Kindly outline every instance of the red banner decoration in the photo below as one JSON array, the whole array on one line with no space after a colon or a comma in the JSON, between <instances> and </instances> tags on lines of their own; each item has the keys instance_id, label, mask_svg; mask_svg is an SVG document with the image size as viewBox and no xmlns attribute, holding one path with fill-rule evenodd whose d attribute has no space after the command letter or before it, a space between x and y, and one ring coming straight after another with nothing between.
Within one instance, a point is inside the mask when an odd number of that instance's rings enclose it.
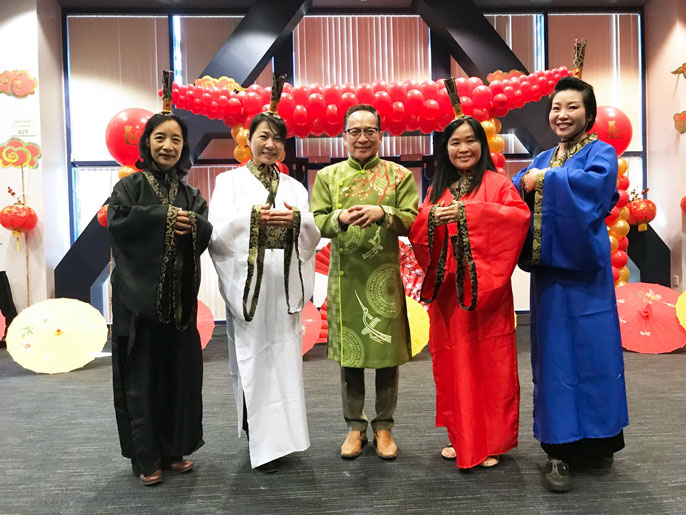
<instances>
[{"instance_id":1,"label":"red banner decoration","mask_svg":"<svg viewBox=\"0 0 686 515\"><path fill-rule=\"evenodd\" d=\"M27 70L4 71L0 76L0 93L2 93L19 98L24 98L29 95L34 93L38 83L36 79L33 78Z\"/></svg>"},{"instance_id":2,"label":"red banner decoration","mask_svg":"<svg viewBox=\"0 0 686 515\"><path fill-rule=\"evenodd\" d=\"M34 143L26 143L22 140L17 138L12 138L0 146L0 167L5 168L27 168L36 169L38 166L38 160L41 156L40 147Z\"/></svg>"},{"instance_id":3,"label":"red banner decoration","mask_svg":"<svg viewBox=\"0 0 686 515\"><path fill-rule=\"evenodd\" d=\"M286 82L277 111L286 124L289 137L294 135L301 138L321 135L336 136L342 132L344 114L349 107L357 103L371 103L380 113L383 128L392 135L418 130L426 134L441 130L455 118L443 79L436 81L419 81L389 82L379 80L358 85L316 84L294 86ZM464 113L482 121L506 115L510 110L523 107L526 103L539 100L550 93L560 77L572 75L566 66L525 75L515 71L505 73L496 71L488 85L477 77L455 79L456 85ZM244 91L235 92L211 83L210 78L203 78L201 85L173 85L172 102L176 107L214 119L221 119L229 128L241 124L247 127L255 114L268 109L271 88L266 88L253 84Z\"/></svg>"},{"instance_id":4,"label":"red banner decoration","mask_svg":"<svg viewBox=\"0 0 686 515\"><path fill-rule=\"evenodd\" d=\"M674 119L675 129L681 134L686 133L686 111L681 111L683 112L674 114Z\"/></svg>"}]
</instances>

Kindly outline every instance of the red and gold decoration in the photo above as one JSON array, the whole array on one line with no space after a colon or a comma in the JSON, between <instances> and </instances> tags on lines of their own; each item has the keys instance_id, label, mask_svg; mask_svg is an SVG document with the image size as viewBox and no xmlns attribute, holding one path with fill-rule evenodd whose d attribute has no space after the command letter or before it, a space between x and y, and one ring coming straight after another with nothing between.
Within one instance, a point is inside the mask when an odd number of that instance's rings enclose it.
<instances>
[{"instance_id":1,"label":"red and gold decoration","mask_svg":"<svg viewBox=\"0 0 686 515\"><path fill-rule=\"evenodd\" d=\"M111 119L107 126L105 136L107 148L114 159L123 167L127 167L135 169L135 163L139 157L139 140L142 133L147 122L154 113L147 110L138 108L129 108L118 113ZM120 179L122 176L122 170L120 169ZM125 172L123 176L129 174Z\"/></svg>"},{"instance_id":2,"label":"red and gold decoration","mask_svg":"<svg viewBox=\"0 0 686 515\"><path fill-rule=\"evenodd\" d=\"M455 117L444 80L391 82L379 80L358 85L317 84L293 86L285 82L277 112L285 121L289 136L303 137L324 135L335 136L342 132L344 114L349 107L357 103L370 103L380 112L383 127L392 135L399 135L407 131L420 131L426 134L443 129ZM559 79L570 74L566 66L525 75L514 72L496 74L487 86L478 77L460 78L455 80L464 113L483 121L498 117L550 93ZM243 91L234 91L229 88L215 86L212 78L204 78L200 85L172 85L172 102L178 108L215 119L222 119L227 126L232 127L241 124L246 128L255 114L268 110L272 89L253 84Z\"/></svg>"},{"instance_id":3,"label":"red and gold decoration","mask_svg":"<svg viewBox=\"0 0 686 515\"><path fill-rule=\"evenodd\" d=\"M682 112L674 114L674 119L675 129L681 134L686 133L686 111L682 111Z\"/></svg>"},{"instance_id":4,"label":"red and gold decoration","mask_svg":"<svg viewBox=\"0 0 686 515\"><path fill-rule=\"evenodd\" d=\"M31 142L27 143L20 139L16 138L11 138L0 146L0 167L5 168L19 168L23 169L24 167L34 169L38 168L38 160L41 156L41 152L40 147L36 144Z\"/></svg>"},{"instance_id":5,"label":"red and gold decoration","mask_svg":"<svg viewBox=\"0 0 686 515\"><path fill-rule=\"evenodd\" d=\"M632 137L632 128L631 123L627 115L616 107L604 106L597 107L597 114L595 123L588 133L598 133L598 138L614 147L618 157L622 155L629 145Z\"/></svg>"},{"instance_id":6,"label":"red and gold decoration","mask_svg":"<svg viewBox=\"0 0 686 515\"><path fill-rule=\"evenodd\" d=\"M38 84L37 80L31 76L29 72L25 70L14 70L12 71L5 71L0 74L0 93L19 98L23 98L35 93L35 89Z\"/></svg>"},{"instance_id":7,"label":"red and gold decoration","mask_svg":"<svg viewBox=\"0 0 686 515\"><path fill-rule=\"evenodd\" d=\"M628 220L628 224L638 226L638 231L642 232L647 230L647 224L655 218L656 214L656 206L654 202L648 199L640 198L634 192L632 200L627 204L630 214ZM644 195L648 190L644 190Z\"/></svg>"}]
</instances>

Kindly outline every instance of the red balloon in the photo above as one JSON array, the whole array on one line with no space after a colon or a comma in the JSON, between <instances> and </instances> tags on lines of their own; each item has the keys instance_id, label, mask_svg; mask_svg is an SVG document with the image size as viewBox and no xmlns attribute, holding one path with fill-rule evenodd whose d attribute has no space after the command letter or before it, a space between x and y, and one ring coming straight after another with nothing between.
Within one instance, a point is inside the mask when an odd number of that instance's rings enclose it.
<instances>
[{"instance_id":1,"label":"red balloon","mask_svg":"<svg viewBox=\"0 0 686 515\"><path fill-rule=\"evenodd\" d=\"M631 141L632 135L632 128L631 123L627 115L620 110L614 107L604 106L598 106L597 111L596 122L589 132L591 133L596 132L599 139L613 146L619 157L628 147Z\"/></svg>"},{"instance_id":2,"label":"red balloon","mask_svg":"<svg viewBox=\"0 0 686 515\"><path fill-rule=\"evenodd\" d=\"M296 105L294 109L292 118L295 125L297 126L302 125L306 125L309 121L307 108L303 105ZM296 130L296 136L298 133Z\"/></svg>"},{"instance_id":3,"label":"red balloon","mask_svg":"<svg viewBox=\"0 0 686 515\"><path fill-rule=\"evenodd\" d=\"M496 168L501 168L505 166L506 162L506 160L503 154L501 153L490 152L491 158Z\"/></svg>"},{"instance_id":4,"label":"red balloon","mask_svg":"<svg viewBox=\"0 0 686 515\"><path fill-rule=\"evenodd\" d=\"M310 114L310 121L309 125L310 133L315 136L320 136L324 133L326 128L326 124L323 118L313 118Z\"/></svg>"},{"instance_id":5,"label":"red balloon","mask_svg":"<svg viewBox=\"0 0 686 515\"><path fill-rule=\"evenodd\" d=\"M340 109L344 115L350 107L358 103L357 98L355 94L347 91L341 95L341 100L339 105Z\"/></svg>"},{"instance_id":6,"label":"red balloon","mask_svg":"<svg viewBox=\"0 0 686 515\"><path fill-rule=\"evenodd\" d=\"M293 97L290 93L286 93L282 91L282 95L281 95L277 110L278 114L284 119L291 118L294 112L295 104Z\"/></svg>"},{"instance_id":7,"label":"red balloon","mask_svg":"<svg viewBox=\"0 0 686 515\"><path fill-rule=\"evenodd\" d=\"M482 122L490 118L490 115L487 109L479 108L474 107L476 108L473 108L472 115L477 121Z\"/></svg>"},{"instance_id":8,"label":"red balloon","mask_svg":"<svg viewBox=\"0 0 686 515\"><path fill-rule=\"evenodd\" d=\"M391 96L392 102L405 102L406 98L406 90L404 84L393 82L388 87L388 92Z\"/></svg>"},{"instance_id":9,"label":"red balloon","mask_svg":"<svg viewBox=\"0 0 686 515\"><path fill-rule=\"evenodd\" d=\"M608 215L605 219L606 225L611 226L619 219L619 208L616 206L612 208L612 209Z\"/></svg>"},{"instance_id":10,"label":"red balloon","mask_svg":"<svg viewBox=\"0 0 686 515\"><path fill-rule=\"evenodd\" d=\"M417 89L412 89L407 92L405 105L408 111L413 114L419 114L422 108L424 101L424 97L422 93Z\"/></svg>"},{"instance_id":11,"label":"red balloon","mask_svg":"<svg viewBox=\"0 0 686 515\"><path fill-rule=\"evenodd\" d=\"M257 113L261 110L262 103L260 95L250 90L246 95L243 102L243 106L245 110L248 115Z\"/></svg>"},{"instance_id":12,"label":"red balloon","mask_svg":"<svg viewBox=\"0 0 686 515\"><path fill-rule=\"evenodd\" d=\"M420 127L420 119L418 115L409 112L406 116L406 121L405 125L407 131L417 131Z\"/></svg>"},{"instance_id":13,"label":"red balloon","mask_svg":"<svg viewBox=\"0 0 686 515\"><path fill-rule=\"evenodd\" d=\"M619 176L617 180L617 188L620 190L627 190L630 185L630 181L626 174L622 174L624 175Z\"/></svg>"},{"instance_id":14,"label":"red balloon","mask_svg":"<svg viewBox=\"0 0 686 515\"><path fill-rule=\"evenodd\" d=\"M681 200L680 205L682 212L686 213L686 196L683 196Z\"/></svg>"},{"instance_id":15,"label":"red balloon","mask_svg":"<svg viewBox=\"0 0 686 515\"><path fill-rule=\"evenodd\" d=\"M374 94L374 99L373 104L381 116L389 116L391 112L392 108L392 100L389 94L386 91L380 90Z\"/></svg>"},{"instance_id":16,"label":"red balloon","mask_svg":"<svg viewBox=\"0 0 686 515\"><path fill-rule=\"evenodd\" d=\"M309 135L310 131L310 128L308 123L306 123L302 125L296 125L294 128L294 135L300 138L305 138Z\"/></svg>"},{"instance_id":17,"label":"red balloon","mask_svg":"<svg viewBox=\"0 0 686 515\"><path fill-rule=\"evenodd\" d=\"M401 102L393 102L391 109L390 118L392 122L404 122L406 112L404 104Z\"/></svg>"},{"instance_id":18,"label":"red balloon","mask_svg":"<svg viewBox=\"0 0 686 515\"><path fill-rule=\"evenodd\" d=\"M358 102L364 104L371 104L374 100L375 95L375 91L374 87L366 83L359 85L356 91L356 94Z\"/></svg>"},{"instance_id":19,"label":"red balloon","mask_svg":"<svg viewBox=\"0 0 686 515\"><path fill-rule=\"evenodd\" d=\"M616 208L620 209L626 205L628 204L629 198L628 193L624 190L620 191L619 192L619 199L616 204Z\"/></svg>"},{"instance_id":20,"label":"red balloon","mask_svg":"<svg viewBox=\"0 0 686 515\"><path fill-rule=\"evenodd\" d=\"M622 238L621 238L618 243L618 250L620 250L626 252L627 248L628 248L629 242L628 238L626 236Z\"/></svg>"},{"instance_id":21,"label":"red balloon","mask_svg":"<svg viewBox=\"0 0 686 515\"><path fill-rule=\"evenodd\" d=\"M390 135L394 136L398 136L402 135L405 129L405 124L404 120L399 121L395 121L391 120L390 122L385 125L387 131ZM403 109L404 112L404 106Z\"/></svg>"},{"instance_id":22,"label":"red balloon","mask_svg":"<svg viewBox=\"0 0 686 515\"><path fill-rule=\"evenodd\" d=\"M301 105L306 105L309 98L310 92L308 87L304 85L299 86L294 88L292 94L294 102Z\"/></svg>"},{"instance_id":23,"label":"red balloon","mask_svg":"<svg viewBox=\"0 0 686 515\"><path fill-rule=\"evenodd\" d=\"M277 169L278 167L279 172L285 175L289 175L289 170L288 166L284 163L280 161L276 161Z\"/></svg>"},{"instance_id":24,"label":"red balloon","mask_svg":"<svg viewBox=\"0 0 686 515\"><path fill-rule=\"evenodd\" d=\"M496 167L496 172L502 175L503 175L507 176L507 172L505 168L501 167Z\"/></svg>"},{"instance_id":25,"label":"red balloon","mask_svg":"<svg viewBox=\"0 0 686 515\"><path fill-rule=\"evenodd\" d=\"M478 77L471 77L468 79L468 83L470 87L470 91L472 91L477 87L483 85L483 80Z\"/></svg>"},{"instance_id":26,"label":"red balloon","mask_svg":"<svg viewBox=\"0 0 686 515\"><path fill-rule=\"evenodd\" d=\"M420 131L425 134L429 134L435 131L435 120L431 120L424 117L420 119Z\"/></svg>"},{"instance_id":27,"label":"red balloon","mask_svg":"<svg viewBox=\"0 0 686 515\"><path fill-rule=\"evenodd\" d=\"M133 166L139 157L139 139L143 132L145 125L153 113L145 109L133 108L129 108L118 113L109 121L106 131L105 137L108 150L112 156L120 165L127 166Z\"/></svg>"},{"instance_id":28,"label":"red balloon","mask_svg":"<svg viewBox=\"0 0 686 515\"><path fill-rule=\"evenodd\" d=\"M432 99L429 99L424 101L422 109L422 116L427 120L435 120L438 116L440 111L440 107L437 101Z\"/></svg>"},{"instance_id":29,"label":"red balloon","mask_svg":"<svg viewBox=\"0 0 686 515\"><path fill-rule=\"evenodd\" d=\"M493 99L493 94L489 86L481 85L474 88L471 93L471 97L475 107L478 108L484 108Z\"/></svg>"},{"instance_id":30,"label":"red balloon","mask_svg":"<svg viewBox=\"0 0 686 515\"><path fill-rule=\"evenodd\" d=\"M432 81L428 80L424 81L420 84L420 90L424 96L425 99L431 99L436 100L439 92L438 84Z\"/></svg>"},{"instance_id":31,"label":"red balloon","mask_svg":"<svg viewBox=\"0 0 686 515\"><path fill-rule=\"evenodd\" d=\"M228 99L226 110L226 116L233 116L238 117L242 116L243 108L240 100L234 96L233 96Z\"/></svg>"},{"instance_id":32,"label":"red balloon","mask_svg":"<svg viewBox=\"0 0 686 515\"><path fill-rule=\"evenodd\" d=\"M341 92L339 86L334 84L330 84L325 87L323 92L324 98L327 104L332 105L338 105L340 101L341 97Z\"/></svg>"},{"instance_id":33,"label":"red balloon","mask_svg":"<svg viewBox=\"0 0 686 515\"><path fill-rule=\"evenodd\" d=\"M612 254L611 259L612 266L619 269L623 267L628 263L628 257L625 251L617 250Z\"/></svg>"},{"instance_id":34,"label":"red balloon","mask_svg":"<svg viewBox=\"0 0 686 515\"><path fill-rule=\"evenodd\" d=\"M313 83L315 84L310 84L309 88L310 90L310 95L314 93L323 94L324 89L322 85L318 83Z\"/></svg>"},{"instance_id":35,"label":"red balloon","mask_svg":"<svg viewBox=\"0 0 686 515\"><path fill-rule=\"evenodd\" d=\"M328 105L325 110L324 118L327 125L334 125L338 124L339 120L338 107L335 105Z\"/></svg>"},{"instance_id":36,"label":"red balloon","mask_svg":"<svg viewBox=\"0 0 686 515\"><path fill-rule=\"evenodd\" d=\"M323 95L319 93L312 93L309 97L308 113L311 120L320 119L325 114L326 104Z\"/></svg>"},{"instance_id":37,"label":"red balloon","mask_svg":"<svg viewBox=\"0 0 686 515\"><path fill-rule=\"evenodd\" d=\"M372 85L372 86L374 93L381 91L387 92L388 85L386 81L382 80L375 80ZM358 99L359 101L359 96Z\"/></svg>"},{"instance_id":38,"label":"red balloon","mask_svg":"<svg viewBox=\"0 0 686 515\"><path fill-rule=\"evenodd\" d=\"M493 95L494 96L501 93L504 87L503 82L499 80L495 80L490 83L488 87L489 87Z\"/></svg>"},{"instance_id":39,"label":"red balloon","mask_svg":"<svg viewBox=\"0 0 686 515\"><path fill-rule=\"evenodd\" d=\"M615 282L619 279L620 271L619 273L619 268L612 266L613 278L613 279Z\"/></svg>"},{"instance_id":40,"label":"red balloon","mask_svg":"<svg viewBox=\"0 0 686 515\"><path fill-rule=\"evenodd\" d=\"M446 89L441 89L438 94L437 100L442 111L446 110L450 110L452 112L450 99Z\"/></svg>"},{"instance_id":41,"label":"red balloon","mask_svg":"<svg viewBox=\"0 0 686 515\"><path fill-rule=\"evenodd\" d=\"M466 78L461 77L455 80L456 87L459 97L468 96L471 92L471 86Z\"/></svg>"},{"instance_id":42,"label":"red balloon","mask_svg":"<svg viewBox=\"0 0 686 515\"><path fill-rule=\"evenodd\" d=\"M473 102L470 97L460 97L460 101L464 115L471 116L474 108Z\"/></svg>"}]
</instances>

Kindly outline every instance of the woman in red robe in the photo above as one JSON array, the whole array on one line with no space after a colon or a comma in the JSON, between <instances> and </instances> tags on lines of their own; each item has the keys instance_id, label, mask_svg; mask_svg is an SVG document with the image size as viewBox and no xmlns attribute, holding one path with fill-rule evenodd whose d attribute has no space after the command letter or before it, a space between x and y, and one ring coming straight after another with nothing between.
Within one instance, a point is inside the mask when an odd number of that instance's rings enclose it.
<instances>
[{"instance_id":1,"label":"woman in red robe","mask_svg":"<svg viewBox=\"0 0 686 515\"><path fill-rule=\"evenodd\" d=\"M519 386L517 370L513 299L510 280L529 226L529 209L507 177L496 172L490 154L486 135L480 123L471 117L455 119L445 128L438 158L438 167L430 189L409 236L416 256L426 275L422 290L423 301L429 302L430 342L436 391L436 426L447 428L451 445L443 449L442 456L447 459L456 458L457 467L467 469L479 465L490 467L498 464L498 456L517 446L519 415Z\"/></svg>"}]
</instances>

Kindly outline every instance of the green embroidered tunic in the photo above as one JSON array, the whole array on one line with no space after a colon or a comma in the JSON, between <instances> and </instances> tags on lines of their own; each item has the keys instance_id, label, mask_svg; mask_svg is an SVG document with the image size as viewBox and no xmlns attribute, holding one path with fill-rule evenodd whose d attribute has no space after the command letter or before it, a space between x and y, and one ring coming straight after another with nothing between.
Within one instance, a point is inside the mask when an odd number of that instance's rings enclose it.
<instances>
[{"instance_id":1,"label":"green embroidered tunic","mask_svg":"<svg viewBox=\"0 0 686 515\"><path fill-rule=\"evenodd\" d=\"M417 215L418 195L413 174L404 167L375 157L363 166L352 159L326 167L317 174L312 194L311 207L317 225L323 237L331 238L331 251L327 297L328 337L328 358L341 362L341 366L359 368L382 368L396 366L410 360L411 346L404 291L400 274L398 237L407 235ZM356 226L341 226L338 218L342 210L358 205L380 205L386 215L377 223L363 230Z\"/></svg>"}]
</instances>

